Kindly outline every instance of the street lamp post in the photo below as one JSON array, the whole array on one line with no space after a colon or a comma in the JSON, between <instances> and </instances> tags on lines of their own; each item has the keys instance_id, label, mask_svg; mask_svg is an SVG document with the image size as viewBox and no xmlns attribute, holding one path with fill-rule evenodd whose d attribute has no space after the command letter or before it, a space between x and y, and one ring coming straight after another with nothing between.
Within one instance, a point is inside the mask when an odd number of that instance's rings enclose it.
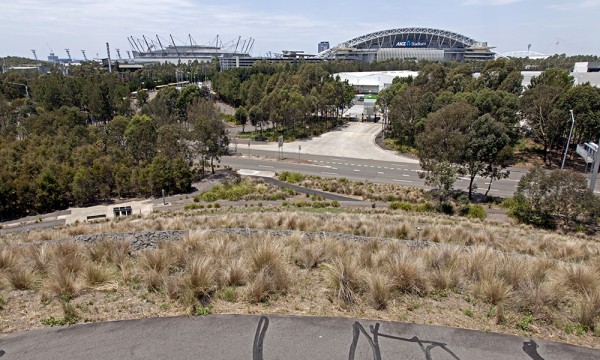
<instances>
[{"instance_id":1,"label":"street lamp post","mask_svg":"<svg viewBox=\"0 0 600 360\"><path fill-rule=\"evenodd\" d=\"M574 126L575 119L574 116L573 110L570 110L571 118L571 126L569 134L567 143L561 166L561 170L563 170L567 155L570 144L570 142Z\"/></svg>"}]
</instances>

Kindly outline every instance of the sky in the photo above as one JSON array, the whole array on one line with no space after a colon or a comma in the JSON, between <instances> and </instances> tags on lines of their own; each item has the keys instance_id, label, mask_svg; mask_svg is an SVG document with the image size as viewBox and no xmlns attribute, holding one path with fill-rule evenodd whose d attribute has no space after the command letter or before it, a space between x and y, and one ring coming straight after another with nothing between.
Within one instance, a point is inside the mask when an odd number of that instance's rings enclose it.
<instances>
[{"instance_id":1,"label":"sky","mask_svg":"<svg viewBox=\"0 0 600 360\"><path fill-rule=\"evenodd\" d=\"M564 53L568 54L600 55L600 0L456 0L366 1L348 0L252 1L230 0L223 3L201 0L0 0L0 56L16 56L33 57L30 49L36 49L39 59L46 59L51 49L61 58L66 58L65 49L70 49L74 58L82 58L81 49L86 50L87 58L106 57L106 42L110 43L112 57L116 57L115 49L119 48L123 57L130 48L128 36L169 39L172 34L177 44L188 41L190 33L196 44L208 44L218 36L224 42L251 37L255 39L252 56L264 56L268 52L279 53L283 50L298 50L316 54L319 41L329 41L332 46L365 34L382 30L407 27L428 27L456 32L495 47L496 52L525 51L531 43L531 50L546 54Z\"/></svg>"}]
</instances>

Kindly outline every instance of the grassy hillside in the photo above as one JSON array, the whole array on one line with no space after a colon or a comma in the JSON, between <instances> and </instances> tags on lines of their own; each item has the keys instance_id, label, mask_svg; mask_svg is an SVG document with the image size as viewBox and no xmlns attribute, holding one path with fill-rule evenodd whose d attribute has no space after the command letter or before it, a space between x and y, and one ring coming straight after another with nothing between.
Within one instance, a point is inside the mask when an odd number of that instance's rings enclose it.
<instances>
[{"instance_id":1,"label":"grassy hillside","mask_svg":"<svg viewBox=\"0 0 600 360\"><path fill-rule=\"evenodd\" d=\"M313 209L291 212L281 208L248 207L244 208L225 208L136 217L114 221L4 235L0 252L0 330L7 332L74 323L188 314L199 315L211 313L286 314L372 318L477 329L598 347L600 304L600 244L597 238L584 235L563 235L510 224L396 210ZM159 243L157 248L134 252L128 242L105 240L90 244L48 241L80 235L169 230L191 230L183 240ZM249 228L263 231L244 234L232 228Z\"/></svg>"}]
</instances>

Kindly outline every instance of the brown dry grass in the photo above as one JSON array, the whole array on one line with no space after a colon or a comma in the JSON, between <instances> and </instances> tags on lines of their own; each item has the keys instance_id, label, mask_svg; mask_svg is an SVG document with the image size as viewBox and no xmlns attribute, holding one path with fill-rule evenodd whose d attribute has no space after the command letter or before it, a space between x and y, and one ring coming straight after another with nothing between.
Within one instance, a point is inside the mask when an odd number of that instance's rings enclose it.
<instances>
[{"instance_id":1,"label":"brown dry grass","mask_svg":"<svg viewBox=\"0 0 600 360\"><path fill-rule=\"evenodd\" d=\"M214 312L270 313L363 317L422 322L525 335L517 325L525 314L531 314L539 332L534 336L555 340L559 339L598 347L589 331L577 337L564 331L569 325L597 329L600 315L600 246L595 238L582 235L569 236L534 230L530 228L452 218L436 215L419 215L382 211L369 213L296 213L276 212L211 214L198 217L187 213L161 219L161 228L190 228L192 233L181 241L160 243L158 248L136 252L124 241L103 240L90 245L63 243L26 247L5 246L0 253L0 296L7 300L0 324L2 331L22 330L39 326L40 317L52 315L62 301L75 304L89 304L78 310L80 316L93 321L189 313L190 308L211 304ZM337 239L330 236L306 238L299 233L278 237L267 235L244 236L212 232L207 229L227 227L275 228L408 238L445 243L439 246L415 247L400 241L370 240L364 243ZM94 233L145 230L156 226L156 218L152 217L91 225L87 231ZM11 315L17 307L37 316L24 323ZM10 242L20 243L40 238L35 234L11 236ZM59 229L54 232L46 231L44 237L58 238L72 230ZM473 309L475 317L464 317L465 308Z\"/></svg>"}]
</instances>

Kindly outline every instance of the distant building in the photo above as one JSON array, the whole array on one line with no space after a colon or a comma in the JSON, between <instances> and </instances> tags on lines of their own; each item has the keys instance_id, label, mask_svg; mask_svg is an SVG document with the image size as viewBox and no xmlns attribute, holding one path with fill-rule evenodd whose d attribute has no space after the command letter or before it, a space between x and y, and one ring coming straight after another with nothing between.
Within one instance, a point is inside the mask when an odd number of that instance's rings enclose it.
<instances>
[{"instance_id":1,"label":"distant building","mask_svg":"<svg viewBox=\"0 0 600 360\"><path fill-rule=\"evenodd\" d=\"M459 34L444 30L427 28L400 28L376 32L360 36L342 43L330 49L319 53L317 57L329 60L342 60L359 61L369 63L394 59L424 60L433 61L493 60L496 54L491 51L492 47L487 44Z\"/></svg>"},{"instance_id":2,"label":"distant building","mask_svg":"<svg viewBox=\"0 0 600 360\"><path fill-rule=\"evenodd\" d=\"M57 56L52 52L51 51L48 57L48 62L54 63L58 63L59 61L59 57Z\"/></svg>"},{"instance_id":3,"label":"distant building","mask_svg":"<svg viewBox=\"0 0 600 360\"><path fill-rule=\"evenodd\" d=\"M575 84L578 85L588 83L593 86L600 88L600 62L579 62L575 63L573 71L571 74L575 80Z\"/></svg>"},{"instance_id":4,"label":"distant building","mask_svg":"<svg viewBox=\"0 0 600 360\"><path fill-rule=\"evenodd\" d=\"M330 47L330 43L327 41L323 41L318 44L318 53L320 53L329 49Z\"/></svg>"}]
</instances>

